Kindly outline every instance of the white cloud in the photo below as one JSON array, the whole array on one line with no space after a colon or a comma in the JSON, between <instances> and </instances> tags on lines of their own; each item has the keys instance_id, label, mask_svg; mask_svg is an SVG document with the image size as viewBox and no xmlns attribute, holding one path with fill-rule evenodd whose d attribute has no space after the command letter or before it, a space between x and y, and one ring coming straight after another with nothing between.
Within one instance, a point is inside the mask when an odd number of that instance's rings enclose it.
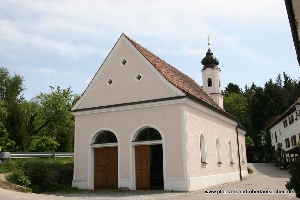
<instances>
[{"instance_id":1,"label":"white cloud","mask_svg":"<svg viewBox=\"0 0 300 200\"><path fill-rule=\"evenodd\" d=\"M9 21L11 30L28 35L32 36L32 43L38 43L43 42L44 48L63 49L58 53L66 53L67 49L69 54L77 54L76 50L67 42L61 41L70 39L70 42L76 42L76 37L91 37L96 40L102 38L109 38L113 35L119 35L123 32L144 37L151 36L164 37L172 39L178 38L193 39L197 36L205 36L208 34L218 33L218 25L223 26L227 24L236 24L233 26L246 26L250 23L255 23L258 25L264 23L269 23L271 19L279 19L275 21L279 23L283 16L282 12L277 12L283 6L283 2L274 2L274 0L254 0L250 1L246 0L230 0L226 1L220 0L203 1L195 0L176 1L164 0L134 1L135 0L119 1L102 0L100 1L83 1L79 0L67 1L28 1L7 1L1 4L3 10L5 5L11 5L7 10L12 12L16 20ZM90 49L93 44L88 44L86 48L82 43L81 46L87 54L95 51ZM50 39L59 37L59 40Z\"/></svg>"}]
</instances>

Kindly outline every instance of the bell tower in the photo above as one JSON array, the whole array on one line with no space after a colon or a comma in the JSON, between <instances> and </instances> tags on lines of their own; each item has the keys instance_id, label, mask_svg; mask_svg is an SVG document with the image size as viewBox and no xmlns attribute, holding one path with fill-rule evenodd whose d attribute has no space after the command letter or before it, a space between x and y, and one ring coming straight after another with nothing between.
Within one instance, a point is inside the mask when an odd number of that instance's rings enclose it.
<instances>
[{"instance_id":1,"label":"bell tower","mask_svg":"<svg viewBox=\"0 0 300 200\"><path fill-rule=\"evenodd\" d=\"M223 96L221 92L221 89L220 68L218 67L219 63L218 59L214 56L210 48L209 35L208 38L208 50L205 57L202 59L201 63L203 64L202 75L203 88L212 98L223 110Z\"/></svg>"}]
</instances>

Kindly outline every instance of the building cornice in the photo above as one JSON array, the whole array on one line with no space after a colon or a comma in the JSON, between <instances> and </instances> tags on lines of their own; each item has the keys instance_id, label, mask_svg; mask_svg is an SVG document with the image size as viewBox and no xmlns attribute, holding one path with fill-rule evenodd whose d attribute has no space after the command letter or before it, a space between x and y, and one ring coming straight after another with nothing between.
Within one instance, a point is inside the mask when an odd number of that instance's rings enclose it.
<instances>
[{"instance_id":1,"label":"building cornice","mask_svg":"<svg viewBox=\"0 0 300 200\"><path fill-rule=\"evenodd\" d=\"M153 107L160 106L171 105L181 103L183 103L186 96L176 96L172 97L156 99L142 101L125 103L111 105L95 107L72 110L72 114L75 116L103 113L108 112L123 111L136 109Z\"/></svg>"}]
</instances>

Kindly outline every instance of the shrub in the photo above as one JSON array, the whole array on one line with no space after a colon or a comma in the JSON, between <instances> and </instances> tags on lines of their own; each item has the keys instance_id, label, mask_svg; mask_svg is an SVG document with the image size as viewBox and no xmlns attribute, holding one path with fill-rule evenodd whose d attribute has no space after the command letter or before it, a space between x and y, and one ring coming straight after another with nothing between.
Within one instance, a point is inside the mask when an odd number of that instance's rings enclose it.
<instances>
[{"instance_id":1,"label":"shrub","mask_svg":"<svg viewBox=\"0 0 300 200\"><path fill-rule=\"evenodd\" d=\"M249 174L253 174L253 170L251 168L247 167L248 173Z\"/></svg>"},{"instance_id":2,"label":"shrub","mask_svg":"<svg viewBox=\"0 0 300 200\"><path fill-rule=\"evenodd\" d=\"M24 165L25 174L28 176L31 181L31 187L33 191L38 193L40 192L51 191L55 189L56 187L57 189L62 185L67 185L71 186L72 181L73 177L73 162L69 163L60 163L47 160L43 161L39 160L38 161L34 161L28 162Z\"/></svg>"},{"instance_id":3,"label":"shrub","mask_svg":"<svg viewBox=\"0 0 300 200\"><path fill-rule=\"evenodd\" d=\"M286 188L292 190L293 188L296 194L297 198L300 198L300 161L296 161L292 163L290 167L289 172L291 174L290 181L286 184Z\"/></svg>"},{"instance_id":4,"label":"shrub","mask_svg":"<svg viewBox=\"0 0 300 200\"><path fill-rule=\"evenodd\" d=\"M6 177L7 180L18 185L25 186L23 187L28 187L31 183L31 182L28 177L29 176L26 176L22 170L18 170L18 171L12 173L7 176Z\"/></svg>"}]
</instances>

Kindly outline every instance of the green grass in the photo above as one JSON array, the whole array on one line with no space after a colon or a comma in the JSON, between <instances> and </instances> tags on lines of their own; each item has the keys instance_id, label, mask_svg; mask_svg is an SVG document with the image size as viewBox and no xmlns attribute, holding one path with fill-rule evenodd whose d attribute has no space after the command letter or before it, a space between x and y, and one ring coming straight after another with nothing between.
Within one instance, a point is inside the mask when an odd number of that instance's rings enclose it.
<instances>
[{"instance_id":1,"label":"green grass","mask_svg":"<svg viewBox=\"0 0 300 200\"><path fill-rule=\"evenodd\" d=\"M254 173L252 169L248 167L247 166L248 174L253 174Z\"/></svg>"}]
</instances>

